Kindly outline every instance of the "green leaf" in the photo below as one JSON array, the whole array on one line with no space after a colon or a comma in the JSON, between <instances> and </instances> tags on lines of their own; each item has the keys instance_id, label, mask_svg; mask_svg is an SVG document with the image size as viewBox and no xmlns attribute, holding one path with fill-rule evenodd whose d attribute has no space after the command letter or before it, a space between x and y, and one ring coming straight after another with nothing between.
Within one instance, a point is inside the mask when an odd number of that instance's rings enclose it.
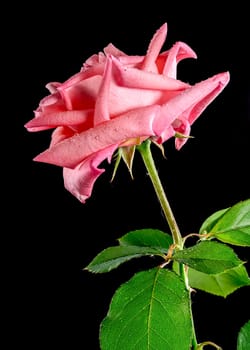
<instances>
[{"instance_id":1,"label":"green leaf","mask_svg":"<svg viewBox=\"0 0 250 350\"><path fill-rule=\"evenodd\" d=\"M249 350L250 340L250 320L243 325L239 332L237 340L237 350Z\"/></svg>"},{"instance_id":2,"label":"green leaf","mask_svg":"<svg viewBox=\"0 0 250 350\"><path fill-rule=\"evenodd\" d=\"M156 249L148 247L124 246L118 246L114 247L110 247L104 250L97 255L90 263L85 269L91 272L96 273L104 273L108 272L113 269L118 267L121 264L134 258L137 258L142 256L151 255L159 255L163 257L164 255L162 252Z\"/></svg>"},{"instance_id":3,"label":"green leaf","mask_svg":"<svg viewBox=\"0 0 250 350\"><path fill-rule=\"evenodd\" d=\"M213 227L214 227L217 222L224 214L228 209L227 207L227 209L223 209L216 212L211 215L205 220L200 228L199 233L202 234L211 232Z\"/></svg>"},{"instance_id":4,"label":"green leaf","mask_svg":"<svg viewBox=\"0 0 250 350\"><path fill-rule=\"evenodd\" d=\"M223 242L235 245L242 246L250 246L250 199L248 200L242 201L238 203L229 209L215 225L212 230L213 235L219 240Z\"/></svg>"},{"instance_id":5,"label":"green leaf","mask_svg":"<svg viewBox=\"0 0 250 350\"><path fill-rule=\"evenodd\" d=\"M219 296L226 297L233 292L241 287L246 286L250 286L250 279L248 275L247 271L243 265L235 267L224 272L216 274L208 274L189 268L188 273L188 278L190 287L197 289Z\"/></svg>"},{"instance_id":6,"label":"green leaf","mask_svg":"<svg viewBox=\"0 0 250 350\"><path fill-rule=\"evenodd\" d=\"M209 241L203 241L189 248L188 248L174 252L173 259L179 262L189 266L194 269L208 274L215 274L220 273L237 266L241 265L243 262L238 258L233 249L221 243Z\"/></svg>"},{"instance_id":7,"label":"green leaf","mask_svg":"<svg viewBox=\"0 0 250 350\"><path fill-rule=\"evenodd\" d=\"M166 269L154 268L150 270L137 273L127 282L120 287L113 296L107 316L102 320L100 331L100 344L102 350L150 350L185 350L190 349L192 333L192 328L189 301L189 296L182 279L173 272Z\"/></svg>"},{"instance_id":8,"label":"green leaf","mask_svg":"<svg viewBox=\"0 0 250 350\"><path fill-rule=\"evenodd\" d=\"M201 233L205 232L209 233L210 238L216 238L222 242L234 245L241 246L250 246L250 199L243 201L236 204L228 209L222 210L213 214L205 221L201 227L200 232Z\"/></svg>"},{"instance_id":9,"label":"green leaf","mask_svg":"<svg viewBox=\"0 0 250 350\"><path fill-rule=\"evenodd\" d=\"M140 229L142 230L137 230L129 232L120 238L119 241L120 245L129 245L141 247L149 247L154 248L162 252L163 253L167 253L170 245L173 243L172 237L168 234L162 231L155 229Z\"/></svg>"}]
</instances>

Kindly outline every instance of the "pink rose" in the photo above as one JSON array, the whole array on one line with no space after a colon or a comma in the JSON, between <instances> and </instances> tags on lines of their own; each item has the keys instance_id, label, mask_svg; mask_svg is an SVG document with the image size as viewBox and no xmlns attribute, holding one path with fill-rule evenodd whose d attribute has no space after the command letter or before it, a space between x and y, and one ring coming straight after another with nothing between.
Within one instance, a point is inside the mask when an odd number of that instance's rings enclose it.
<instances>
[{"instance_id":1,"label":"pink rose","mask_svg":"<svg viewBox=\"0 0 250 350\"><path fill-rule=\"evenodd\" d=\"M177 63L184 58L196 58L194 51L183 42L177 42L169 50L160 52L167 35L167 24L163 24L153 36L145 56L129 56L110 44L101 52L90 57L83 65L81 71L63 83L49 83L47 87L51 94L40 101L38 109L34 112L36 116L25 125L28 131L40 131L54 128L49 148L35 157L34 160L49 163L63 167L64 184L67 189L83 203L91 194L94 183L104 170L97 167L106 159L110 162L114 152L119 147L126 146L150 138L161 144L178 133L189 136L191 125L223 89L229 81L229 72L218 74L192 86L176 78ZM175 138L175 145L178 150L183 146L188 138Z\"/></svg>"}]
</instances>

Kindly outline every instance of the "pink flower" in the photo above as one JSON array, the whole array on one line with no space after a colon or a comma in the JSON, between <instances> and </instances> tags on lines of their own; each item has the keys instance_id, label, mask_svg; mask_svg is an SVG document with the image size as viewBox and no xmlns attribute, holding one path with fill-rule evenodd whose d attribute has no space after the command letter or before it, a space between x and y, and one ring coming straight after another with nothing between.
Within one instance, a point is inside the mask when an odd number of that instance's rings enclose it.
<instances>
[{"instance_id":1,"label":"pink flower","mask_svg":"<svg viewBox=\"0 0 250 350\"><path fill-rule=\"evenodd\" d=\"M177 42L169 50L160 52L166 38L167 30L167 24L163 24L153 36L145 56L131 56L124 53L111 44L104 48L104 52L93 55L83 64L81 71L63 83L49 83L47 87L51 94L43 99L34 113L35 117L25 125L28 131L40 131L48 129L55 129L52 135L50 147L35 157L33 160L52 164L63 167L64 184L67 189L83 203L91 194L94 183L104 170L97 167L106 159L110 162L113 154L117 148L150 138L161 144L178 133L189 135L191 126L198 117L223 89L229 81L229 73L225 72L213 76L192 86L176 78L177 63L185 58L196 58L194 51L183 42ZM183 146L188 138L175 138L175 145L178 150Z\"/></svg>"}]
</instances>

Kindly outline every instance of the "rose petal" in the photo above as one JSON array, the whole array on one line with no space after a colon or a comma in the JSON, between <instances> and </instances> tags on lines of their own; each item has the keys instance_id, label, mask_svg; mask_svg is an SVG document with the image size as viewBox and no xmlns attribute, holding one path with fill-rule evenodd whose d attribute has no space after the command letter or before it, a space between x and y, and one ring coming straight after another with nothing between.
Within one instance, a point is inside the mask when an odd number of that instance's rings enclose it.
<instances>
[{"instance_id":1,"label":"rose petal","mask_svg":"<svg viewBox=\"0 0 250 350\"><path fill-rule=\"evenodd\" d=\"M167 57L163 69L162 74L163 74L169 77L176 79L177 65L182 59L189 58L197 58L197 56L195 52L186 44L182 42L178 42L173 45L173 46L167 53Z\"/></svg>"},{"instance_id":2,"label":"rose petal","mask_svg":"<svg viewBox=\"0 0 250 350\"><path fill-rule=\"evenodd\" d=\"M68 138L73 136L75 133L75 131L68 127L62 126L55 128L51 136L50 148L51 147L57 143L58 143Z\"/></svg>"},{"instance_id":3,"label":"rose petal","mask_svg":"<svg viewBox=\"0 0 250 350\"><path fill-rule=\"evenodd\" d=\"M202 112L216 97L225 87L229 81L229 72L218 74L187 89L179 94L164 105L162 107L161 112L157 116L154 122L153 128L155 132L155 135L159 135L159 143L162 143L166 141L163 135L167 126L169 122L174 122L174 120L180 118L184 118L188 121L191 126L196 119L197 119ZM167 123L165 122L165 118L167 119Z\"/></svg>"},{"instance_id":4,"label":"rose petal","mask_svg":"<svg viewBox=\"0 0 250 350\"><path fill-rule=\"evenodd\" d=\"M59 86L60 88L61 84L62 83L56 82L51 82L47 84L46 85L45 87L49 90L51 94L53 94L57 92Z\"/></svg>"},{"instance_id":5,"label":"rose petal","mask_svg":"<svg viewBox=\"0 0 250 350\"><path fill-rule=\"evenodd\" d=\"M153 122L160 110L160 106L155 105L134 110L109 121L101 123L94 128L89 129L83 132L65 140L48 149L34 158L34 160L53 164L64 167L73 168L79 163L92 154L115 144L119 144L130 138L135 138L143 136L150 136L155 134L152 128Z\"/></svg>"},{"instance_id":6,"label":"rose petal","mask_svg":"<svg viewBox=\"0 0 250 350\"><path fill-rule=\"evenodd\" d=\"M85 109L94 108L96 97L97 97L102 78L99 74L85 79L81 80L77 83L71 85L68 83L61 85L58 89L63 99L68 110L76 109L80 110L81 109Z\"/></svg>"},{"instance_id":7,"label":"rose petal","mask_svg":"<svg viewBox=\"0 0 250 350\"><path fill-rule=\"evenodd\" d=\"M54 113L42 113L37 117L32 119L25 124L26 129L31 132L44 130L57 127L58 126L72 126L81 124L82 130L89 128L93 126L93 122L91 117L94 112L92 108L87 110L80 110L66 111Z\"/></svg>"},{"instance_id":8,"label":"rose petal","mask_svg":"<svg viewBox=\"0 0 250 350\"><path fill-rule=\"evenodd\" d=\"M125 69L123 65L117 59L113 57L112 59L113 63L113 79L120 85L124 87L143 89L156 90L181 90L186 88L190 86L190 85L179 80L174 79L165 75L160 74L151 72L143 71L139 69L135 68L127 68Z\"/></svg>"},{"instance_id":9,"label":"rose petal","mask_svg":"<svg viewBox=\"0 0 250 350\"><path fill-rule=\"evenodd\" d=\"M65 110L65 106L64 102L61 97L60 93L58 91L50 95L44 97L40 102L38 107L35 111L35 117L39 117L41 113L48 113L61 111Z\"/></svg>"},{"instance_id":10,"label":"rose petal","mask_svg":"<svg viewBox=\"0 0 250 350\"><path fill-rule=\"evenodd\" d=\"M144 58L144 56L118 56L120 57L112 56L117 58L121 64L127 67L141 68L141 64Z\"/></svg>"},{"instance_id":11,"label":"rose petal","mask_svg":"<svg viewBox=\"0 0 250 350\"><path fill-rule=\"evenodd\" d=\"M190 134L191 126L188 120L182 118L182 120L177 120L173 123L173 127L175 131L179 132L182 134L187 136L188 137ZM184 138L176 137L175 140L175 146L177 150L180 150L183 145L187 142L188 138L183 137ZM178 124L179 122L179 126Z\"/></svg>"},{"instance_id":12,"label":"rose petal","mask_svg":"<svg viewBox=\"0 0 250 350\"><path fill-rule=\"evenodd\" d=\"M229 72L223 72L225 73L220 73L202 82L198 83L194 86L194 90L196 89L200 89L200 94L204 96L202 97L204 98L200 99L199 103L195 103L193 107L188 116L188 120L191 125L195 122L195 121L207 107L220 93L226 86L229 82L230 78L230 76Z\"/></svg>"},{"instance_id":13,"label":"rose petal","mask_svg":"<svg viewBox=\"0 0 250 350\"><path fill-rule=\"evenodd\" d=\"M156 66L155 64L156 60L165 41L167 33L167 23L164 23L156 32L153 37L150 43L146 54L141 66L141 69L149 71L155 71Z\"/></svg>"},{"instance_id":14,"label":"rose petal","mask_svg":"<svg viewBox=\"0 0 250 350\"><path fill-rule=\"evenodd\" d=\"M108 110L111 118L115 117L118 115L126 113L130 110L157 104L165 104L169 99L174 97L178 93L185 88L189 87L189 85L165 76L156 74L155 73L145 72L135 68L129 68L122 66L116 58L112 57L112 72L111 79L109 83Z\"/></svg>"},{"instance_id":15,"label":"rose petal","mask_svg":"<svg viewBox=\"0 0 250 350\"><path fill-rule=\"evenodd\" d=\"M108 57L106 61L106 64L101 84L100 85L98 94L96 100L95 104L94 121L94 126L95 126L105 121L108 121L110 118L109 106L108 102L110 86L111 74L112 66L112 62L110 57Z\"/></svg>"},{"instance_id":16,"label":"rose petal","mask_svg":"<svg viewBox=\"0 0 250 350\"><path fill-rule=\"evenodd\" d=\"M86 71L87 70L91 67L95 67L100 65L98 64L104 64L106 59L106 58L103 52L99 52L98 54L94 54L87 59L84 63L82 69L82 71Z\"/></svg>"},{"instance_id":17,"label":"rose petal","mask_svg":"<svg viewBox=\"0 0 250 350\"><path fill-rule=\"evenodd\" d=\"M111 43L109 43L103 50L106 55L106 56L111 55L116 57L123 56L129 56L122 51L117 48Z\"/></svg>"},{"instance_id":18,"label":"rose petal","mask_svg":"<svg viewBox=\"0 0 250 350\"><path fill-rule=\"evenodd\" d=\"M94 184L97 179L105 170L103 169L99 169L98 166L103 160L107 158L110 161L113 154L118 145L114 145L94 154L93 154L75 167L74 169L64 168L63 169L64 184L65 188L77 198L80 202L85 203L86 199L90 197L93 189Z\"/></svg>"}]
</instances>

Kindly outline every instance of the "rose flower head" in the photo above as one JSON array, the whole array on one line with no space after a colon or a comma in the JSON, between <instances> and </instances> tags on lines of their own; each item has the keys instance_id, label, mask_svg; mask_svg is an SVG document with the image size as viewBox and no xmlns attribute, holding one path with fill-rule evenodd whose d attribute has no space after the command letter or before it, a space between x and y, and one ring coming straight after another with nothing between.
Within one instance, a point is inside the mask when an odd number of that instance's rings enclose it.
<instances>
[{"instance_id":1,"label":"rose flower head","mask_svg":"<svg viewBox=\"0 0 250 350\"><path fill-rule=\"evenodd\" d=\"M181 81L176 78L177 65L183 58L196 58L195 52L186 44L182 42L177 42L168 50L161 52L167 33L167 26L165 22L156 32L150 42L145 56L128 55L121 51L112 44L107 45L102 52L93 55L85 61L80 71L63 83L53 82L46 85L50 94L41 100L39 105L34 114L34 118L25 124L26 129L31 132L53 129L49 148L35 157L35 161L48 163L63 167L64 187L83 203L90 197L96 180L104 171L99 165L106 159L110 162L115 151L121 147L125 147L140 143L149 138L160 145L177 134L185 137L175 137L175 147L179 150L186 142L190 133L191 126L204 110L224 88L229 81L229 72L220 73L193 85Z\"/></svg>"}]
</instances>

